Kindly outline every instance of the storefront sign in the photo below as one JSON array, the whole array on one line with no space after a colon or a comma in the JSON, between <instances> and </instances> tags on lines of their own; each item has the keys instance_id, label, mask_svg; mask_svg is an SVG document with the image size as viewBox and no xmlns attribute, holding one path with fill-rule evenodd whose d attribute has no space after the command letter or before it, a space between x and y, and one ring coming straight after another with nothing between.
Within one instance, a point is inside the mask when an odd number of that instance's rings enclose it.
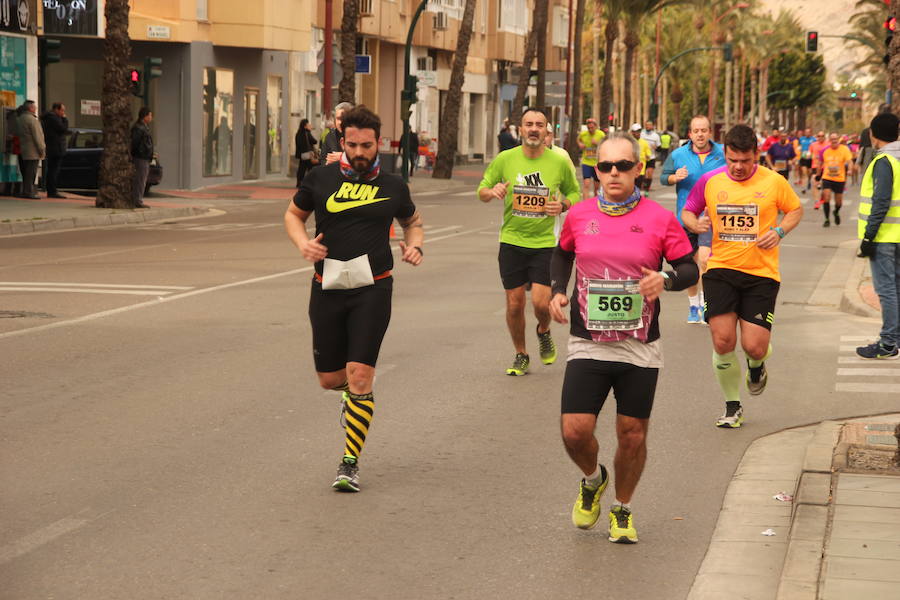
<instances>
[{"instance_id":1,"label":"storefront sign","mask_svg":"<svg viewBox=\"0 0 900 600\"><path fill-rule=\"evenodd\" d=\"M93 36L98 36L98 0L43 0L44 34L63 34Z\"/></svg>"},{"instance_id":2,"label":"storefront sign","mask_svg":"<svg viewBox=\"0 0 900 600\"><path fill-rule=\"evenodd\" d=\"M26 100L26 85L27 81L26 70L26 39L19 37L13 37L0 35L0 101L5 106L14 108Z\"/></svg>"},{"instance_id":3,"label":"storefront sign","mask_svg":"<svg viewBox=\"0 0 900 600\"><path fill-rule=\"evenodd\" d=\"M171 39L171 31L169 26L157 25L147 25L147 37L150 39Z\"/></svg>"},{"instance_id":4,"label":"storefront sign","mask_svg":"<svg viewBox=\"0 0 900 600\"><path fill-rule=\"evenodd\" d=\"M36 0L0 0L0 30L15 33L34 33L36 26Z\"/></svg>"},{"instance_id":5,"label":"storefront sign","mask_svg":"<svg viewBox=\"0 0 900 600\"><path fill-rule=\"evenodd\" d=\"M371 55L355 55L355 73L362 74L371 74Z\"/></svg>"},{"instance_id":6,"label":"storefront sign","mask_svg":"<svg viewBox=\"0 0 900 600\"><path fill-rule=\"evenodd\" d=\"M422 70L416 72L418 87L433 87L437 86L437 71L420 71Z\"/></svg>"},{"instance_id":7,"label":"storefront sign","mask_svg":"<svg viewBox=\"0 0 900 600\"><path fill-rule=\"evenodd\" d=\"M101 102L98 100L90 100L82 99L80 102L80 111L81 115L88 116L101 116Z\"/></svg>"}]
</instances>

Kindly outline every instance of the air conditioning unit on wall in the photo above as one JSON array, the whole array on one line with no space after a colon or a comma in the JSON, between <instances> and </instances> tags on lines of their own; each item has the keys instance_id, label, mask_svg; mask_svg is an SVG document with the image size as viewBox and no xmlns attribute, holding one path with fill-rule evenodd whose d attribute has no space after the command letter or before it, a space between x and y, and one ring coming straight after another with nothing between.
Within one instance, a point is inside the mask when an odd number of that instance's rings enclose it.
<instances>
[{"instance_id":1,"label":"air conditioning unit on wall","mask_svg":"<svg viewBox=\"0 0 900 600\"><path fill-rule=\"evenodd\" d=\"M359 14L361 17L366 16L374 16L374 4L375 0L359 0Z\"/></svg>"},{"instance_id":2,"label":"air conditioning unit on wall","mask_svg":"<svg viewBox=\"0 0 900 600\"><path fill-rule=\"evenodd\" d=\"M446 12L438 12L434 14L433 23L433 29L438 30L446 30L448 27L448 18Z\"/></svg>"}]
</instances>

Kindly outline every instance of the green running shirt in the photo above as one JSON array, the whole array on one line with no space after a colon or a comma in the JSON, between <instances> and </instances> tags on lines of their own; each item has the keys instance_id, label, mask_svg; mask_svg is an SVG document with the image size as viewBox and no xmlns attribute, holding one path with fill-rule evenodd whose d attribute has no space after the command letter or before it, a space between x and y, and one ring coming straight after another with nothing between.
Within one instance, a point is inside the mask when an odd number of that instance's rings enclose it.
<instances>
[{"instance_id":1,"label":"green running shirt","mask_svg":"<svg viewBox=\"0 0 900 600\"><path fill-rule=\"evenodd\" d=\"M582 164L595 167L598 161L597 155L599 143L607 136L602 130L597 129L592 136L588 130L579 132L578 140L586 146L582 151Z\"/></svg>"},{"instance_id":2,"label":"green running shirt","mask_svg":"<svg viewBox=\"0 0 900 600\"><path fill-rule=\"evenodd\" d=\"M546 148L538 158L532 159L526 158L522 147L518 146L500 153L487 168L477 190L491 188L499 182L509 183L504 204L503 220L500 231L500 242L527 248L551 248L557 245L555 230L556 218L543 213L544 204L559 191L568 198L572 205L580 201L580 187L566 158Z\"/></svg>"}]
</instances>

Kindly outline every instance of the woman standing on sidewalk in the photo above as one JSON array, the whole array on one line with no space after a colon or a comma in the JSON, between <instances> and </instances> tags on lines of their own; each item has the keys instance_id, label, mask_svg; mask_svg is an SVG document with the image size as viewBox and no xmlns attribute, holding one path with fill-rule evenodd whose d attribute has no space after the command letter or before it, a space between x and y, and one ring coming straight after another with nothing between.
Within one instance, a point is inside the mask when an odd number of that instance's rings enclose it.
<instances>
[{"instance_id":1,"label":"woman standing on sidewalk","mask_svg":"<svg viewBox=\"0 0 900 600\"><path fill-rule=\"evenodd\" d=\"M319 162L317 156L314 146L318 143L311 131L311 125L308 119L302 119L295 137L295 157L299 160L296 178L297 188L299 188L303 178L308 171Z\"/></svg>"}]
</instances>

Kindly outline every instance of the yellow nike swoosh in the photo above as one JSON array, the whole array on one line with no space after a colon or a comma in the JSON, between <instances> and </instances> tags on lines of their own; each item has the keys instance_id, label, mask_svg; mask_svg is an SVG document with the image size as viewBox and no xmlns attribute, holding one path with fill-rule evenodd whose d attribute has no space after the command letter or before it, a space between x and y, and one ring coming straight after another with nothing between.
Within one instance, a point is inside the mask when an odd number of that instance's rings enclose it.
<instances>
[{"instance_id":1,"label":"yellow nike swoosh","mask_svg":"<svg viewBox=\"0 0 900 600\"><path fill-rule=\"evenodd\" d=\"M328 212L335 213L363 206L390 199L386 197L382 198L375 198L351 201L339 202L335 200L336 191L327 199L326 208Z\"/></svg>"}]
</instances>

